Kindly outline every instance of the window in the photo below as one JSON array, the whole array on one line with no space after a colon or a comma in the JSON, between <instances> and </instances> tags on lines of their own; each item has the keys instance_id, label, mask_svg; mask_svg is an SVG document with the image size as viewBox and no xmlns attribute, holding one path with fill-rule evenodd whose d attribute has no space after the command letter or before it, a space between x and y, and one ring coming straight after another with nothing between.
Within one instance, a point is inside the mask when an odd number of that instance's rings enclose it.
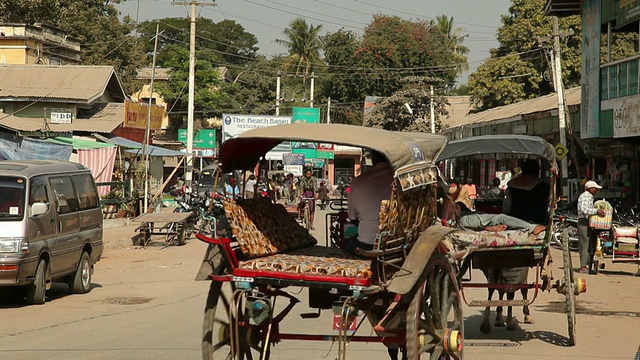
<instances>
[{"instance_id":1,"label":"window","mask_svg":"<svg viewBox=\"0 0 640 360\"><path fill-rule=\"evenodd\" d=\"M639 59L628 62L628 95L633 95L638 94L638 69Z\"/></svg>"},{"instance_id":2,"label":"window","mask_svg":"<svg viewBox=\"0 0 640 360\"><path fill-rule=\"evenodd\" d=\"M99 201L98 194L91 175L87 174L77 175L72 177L72 182L78 195L79 206L79 210L93 209L98 207Z\"/></svg>"},{"instance_id":3,"label":"window","mask_svg":"<svg viewBox=\"0 0 640 360\"><path fill-rule=\"evenodd\" d=\"M51 178L50 182L54 196L56 201L57 209L58 213L63 214L69 213L73 212L78 211L78 200L71 181L70 177L66 176L64 177L59 177Z\"/></svg>"},{"instance_id":4,"label":"window","mask_svg":"<svg viewBox=\"0 0 640 360\"><path fill-rule=\"evenodd\" d=\"M42 177L38 177L31 179L30 184L29 206L39 202L43 203L48 204L49 202L48 194L46 185L47 183L46 178Z\"/></svg>"},{"instance_id":5,"label":"window","mask_svg":"<svg viewBox=\"0 0 640 360\"><path fill-rule=\"evenodd\" d=\"M627 68L627 64L626 62L624 63L620 63L619 66L619 73L618 77L619 81L619 96L622 97L627 95L628 83Z\"/></svg>"},{"instance_id":6,"label":"window","mask_svg":"<svg viewBox=\"0 0 640 360\"><path fill-rule=\"evenodd\" d=\"M601 69L601 79L600 83L601 89L601 100L607 100L608 98L608 67L607 69L606 67Z\"/></svg>"},{"instance_id":7,"label":"window","mask_svg":"<svg viewBox=\"0 0 640 360\"><path fill-rule=\"evenodd\" d=\"M612 99L618 97L617 89L618 89L617 68L617 66L612 66L610 67L609 68L609 98Z\"/></svg>"},{"instance_id":8,"label":"window","mask_svg":"<svg viewBox=\"0 0 640 360\"><path fill-rule=\"evenodd\" d=\"M21 178L5 176L0 176L0 221L21 219L24 213L25 195L25 179Z\"/></svg>"}]
</instances>

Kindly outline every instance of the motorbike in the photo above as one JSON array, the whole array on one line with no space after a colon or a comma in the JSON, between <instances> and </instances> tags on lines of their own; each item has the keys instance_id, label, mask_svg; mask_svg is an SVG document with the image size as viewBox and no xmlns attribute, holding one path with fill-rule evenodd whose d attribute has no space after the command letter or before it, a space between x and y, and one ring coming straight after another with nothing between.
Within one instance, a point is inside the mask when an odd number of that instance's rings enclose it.
<instances>
[{"instance_id":1,"label":"motorbike","mask_svg":"<svg viewBox=\"0 0 640 360\"><path fill-rule=\"evenodd\" d=\"M188 187L184 190L184 195L176 197L174 199L178 205L173 211L174 213L189 212L193 212L185 224L186 236L188 238L196 231L198 231L199 220L210 204L209 202L208 195L204 194L193 194Z\"/></svg>"},{"instance_id":2,"label":"motorbike","mask_svg":"<svg viewBox=\"0 0 640 360\"><path fill-rule=\"evenodd\" d=\"M552 245L562 249L562 234L564 229L567 230L569 242L569 247L571 251L578 251L579 247L579 242L577 230L577 225L578 221L577 214L577 201L571 202L564 201L560 202L554 214L552 230Z\"/></svg>"}]
</instances>

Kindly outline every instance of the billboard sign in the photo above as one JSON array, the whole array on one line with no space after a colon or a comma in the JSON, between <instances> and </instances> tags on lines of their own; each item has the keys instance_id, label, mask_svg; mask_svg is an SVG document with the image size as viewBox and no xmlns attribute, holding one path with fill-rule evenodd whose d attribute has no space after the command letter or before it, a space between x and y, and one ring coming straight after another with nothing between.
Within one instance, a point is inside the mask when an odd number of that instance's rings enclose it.
<instances>
[{"instance_id":1,"label":"billboard sign","mask_svg":"<svg viewBox=\"0 0 640 360\"><path fill-rule=\"evenodd\" d=\"M290 124L291 122L291 117L287 116L250 115L230 114L223 114L222 135L222 142L223 142L235 137L248 130L265 127ZM291 144L287 142L278 145L266 154L266 159L271 160L282 160L282 154L291 152Z\"/></svg>"},{"instance_id":2,"label":"billboard sign","mask_svg":"<svg viewBox=\"0 0 640 360\"><path fill-rule=\"evenodd\" d=\"M292 107L292 123L296 124L313 123L319 123L320 117L320 113L319 108L312 108ZM293 142L293 148L292 153L304 154L306 159L310 159L317 158L317 143L301 143Z\"/></svg>"},{"instance_id":3,"label":"billboard sign","mask_svg":"<svg viewBox=\"0 0 640 360\"><path fill-rule=\"evenodd\" d=\"M124 127L146 129L148 114L148 103L141 103L125 100L124 105ZM160 130L165 113L165 107L158 105L152 105L151 111L150 128L152 130Z\"/></svg>"}]
</instances>

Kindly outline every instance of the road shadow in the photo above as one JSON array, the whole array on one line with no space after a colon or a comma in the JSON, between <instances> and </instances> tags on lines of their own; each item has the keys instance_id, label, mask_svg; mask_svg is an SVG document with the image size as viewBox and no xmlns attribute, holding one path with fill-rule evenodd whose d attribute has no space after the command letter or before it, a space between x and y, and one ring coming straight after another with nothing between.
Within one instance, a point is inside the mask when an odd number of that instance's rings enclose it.
<instances>
[{"instance_id":1,"label":"road shadow","mask_svg":"<svg viewBox=\"0 0 640 360\"><path fill-rule=\"evenodd\" d=\"M10 288L4 288L0 293L0 309L9 309L26 307L31 305L27 304L26 301L24 288L20 287L12 287ZM67 284L63 283L53 283L50 289L46 291L46 300L45 304L51 302L64 298L68 296L77 295L71 293ZM102 285L95 283L91 283L91 290L102 287Z\"/></svg>"},{"instance_id":2,"label":"road shadow","mask_svg":"<svg viewBox=\"0 0 640 360\"><path fill-rule=\"evenodd\" d=\"M591 309L585 306L580 303L576 303L576 314L581 315L606 316L619 316L636 318L640 318L640 312L635 311L613 310L601 310ZM546 304L537 306L537 310L539 311L557 313L565 313L566 306L565 301L551 301Z\"/></svg>"},{"instance_id":3,"label":"road shadow","mask_svg":"<svg viewBox=\"0 0 640 360\"><path fill-rule=\"evenodd\" d=\"M487 334L482 333L480 326L483 320L483 315L473 315L465 319L465 346L478 347L511 347L518 346L524 342L536 339L554 345L562 347L567 347L571 346L567 337L548 331L526 331L528 324L518 323L516 330L509 330L505 327L494 327L495 317L495 312L490 316L491 332ZM522 320L522 314L516 314L516 319Z\"/></svg>"},{"instance_id":4,"label":"road shadow","mask_svg":"<svg viewBox=\"0 0 640 360\"><path fill-rule=\"evenodd\" d=\"M603 275L610 276L631 276L633 277L637 276L636 272L625 271L619 270L612 270L600 269L598 273Z\"/></svg>"}]
</instances>

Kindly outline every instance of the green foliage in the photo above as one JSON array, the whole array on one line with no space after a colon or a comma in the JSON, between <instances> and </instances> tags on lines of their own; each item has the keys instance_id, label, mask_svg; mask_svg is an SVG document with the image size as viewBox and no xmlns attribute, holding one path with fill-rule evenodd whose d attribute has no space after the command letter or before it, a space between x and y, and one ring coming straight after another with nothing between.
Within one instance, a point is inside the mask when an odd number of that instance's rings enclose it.
<instances>
[{"instance_id":1,"label":"green foliage","mask_svg":"<svg viewBox=\"0 0 640 360\"><path fill-rule=\"evenodd\" d=\"M469 76L468 83L469 90L472 95L471 100L476 109L487 109L499 106L513 103L535 97L539 92L538 86L540 82L540 75L531 63L522 59L516 54L512 54L507 56L496 58L488 58L475 72Z\"/></svg>"},{"instance_id":2,"label":"green foliage","mask_svg":"<svg viewBox=\"0 0 640 360\"><path fill-rule=\"evenodd\" d=\"M443 44L447 50L453 54L455 62L457 66L457 75L468 69L467 53L469 53L469 49L462 44L468 35L462 35L463 28L459 27L454 27L454 18L444 15L436 16L436 22L438 30L441 32Z\"/></svg>"},{"instance_id":3,"label":"green foliage","mask_svg":"<svg viewBox=\"0 0 640 360\"><path fill-rule=\"evenodd\" d=\"M302 73L308 76L315 65L321 61L320 52L322 48L322 44L319 37L319 33L322 28L322 25L315 26L312 24L307 25L306 21L302 18L297 18L290 23L289 27L285 28L284 33L287 39L276 39L277 43L286 47L289 55L285 68L294 70L296 74Z\"/></svg>"},{"instance_id":4,"label":"green foliage","mask_svg":"<svg viewBox=\"0 0 640 360\"><path fill-rule=\"evenodd\" d=\"M171 69L170 74L170 81L158 83L157 90L178 115L170 115L171 126L179 129L186 117L181 110L186 110L188 105L188 97L189 51L181 45L173 44L167 44L163 50L167 58L163 65ZM218 69L209 59L206 55L206 50L196 52L197 61L195 72L195 84L194 109L198 118L205 118L220 115L227 98L226 94L220 91L221 82Z\"/></svg>"},{"instance_id":5,"label":"green foliage","mask_svg":"<svg viewBox=\"0 0 640 360\"><path fill-rule=\"evenodd\" d=\"M438 79L423 77L406 77L401 80L405 84L402 89L387 97L381 98L371 113L365 116L365 125L393 131L412 131L431 132L430 109L431 95L427 84L438 84ZM444 106L448 103L443 96L433 95L434 104L435 122L436 133L442 129L442 124L439 118L448 114ZM413 113L410 113L405 104L409 105Z\"/></svg>"},{"instance_id":6,"label":"green foliage","mask_svg":"<svg viewBox=\"0 0 640 360\"><path fill-rule=\"evenodd\" d=\"M255 45L258 41L254 35L245 31L241 25L231 20L224 20L218 23L206 18L198 18L196 22L196 48L200 50L207 50L208 60L229 68L236 74L236 67L244 65L256 59L258 49ZM171 53L165 55L164 48L170 44L180 44L187 48L190 40L190 18L165 18L160 21L160 27L161 35L158 42L158 49L157 64L162 67ZM145 21L138 26L141 42L145 47L145 52L151 55L153 51L156 21Z\"/></svg>"}]
</instances>

